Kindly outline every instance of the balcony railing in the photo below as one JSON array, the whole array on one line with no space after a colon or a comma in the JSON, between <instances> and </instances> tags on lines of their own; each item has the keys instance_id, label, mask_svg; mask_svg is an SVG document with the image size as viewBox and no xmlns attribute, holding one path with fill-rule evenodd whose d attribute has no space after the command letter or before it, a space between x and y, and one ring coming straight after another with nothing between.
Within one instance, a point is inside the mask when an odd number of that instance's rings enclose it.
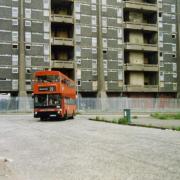
<instances>
[{"instance_id":1,"label":"balcony railing","mask_svg":"<svg viewBox=\"0 0 180 180\"><path fill-rule=\"evenodd\" d=\"M61 60L52 60L51 63L51 67L54 68L59 68L70 69L74 69L75 68L75 64L73 60L69 61L71 60L67 61Z\"/></svg>"},{"instance_id":2,"label":"balcony railing","mask_svg":"<svg viewBox=\"0 0 180 180\"><path fill-rule=\"evenodd\" d=\"M143 71L154 72L158 72L159 70L159 66L154 64L125 64L124 66L124 70L127 71Z\"/></svg>"},{"instance_id":3,"label":"balcony railing","mask_svg":"<svg viewBox=\"0 0 180 180\"><path fill-rule=\"evenodd\" d=\"M136 9L144 11L158 11L158 9L157 4L153 4L147 3L137 2L125 1L124 4L124 8L132 9Z\"/></svg>"},{"instance_id":4,"label":"balcony railing","mask_svg":"<svg viewBox=\"0 0 180 180\"><path fill-rule=\"evenodd\" d=\"M73 16L65 15L56 14L52 14L51 17L51 21L53 22L57 22L66 23L73 24L74 23L74 19Z\"/></svg>"},{"instance_id":5,"label":"balcony railing","mask_svg":"<svg viewBox=\"0 0 180 180\"><path fill-rule=\"evenodd\" d=\"M74 46L74 40L71 38L56 37L52 37L51 39L51 43L54 45L61 45L70 46Z\"/></svg>"},{"instance_id":6,"label":"balcony railing","mask_svg":"<svg viewBox=\"0 0 180 180\"><path fill-rule=\"evenodd\" d=\"M158 31L158 27L157 24L153 24L143 23L127 22L125 22L124 25L125 28L128 29L140 30L151 31Z\"/></svg>"},{"instance_id":7,"label":"balcony railing","mask_svg":"<svg viewBox=\"0 0 180 180\"><path fill-rule=\"evenodd\" d=\"M159 90L159 86L157 85L146 85L142 86L138 85L125 85L123 89L124 92L158 92Z\"/></svg>"},{"instance_id":8,"label":"balcony railing","mask_svg":"<svg viewBox=\"0 0 180 180\"><path fill-rule=\"evenodd\" d=\"M157 44L139 44L131 43L127 42L129 43L125 43L125 48L126 50L130 50L145 51L150 51L155 52L153 51L158 51L158 47Z\"/></svg>"}]
</instances>

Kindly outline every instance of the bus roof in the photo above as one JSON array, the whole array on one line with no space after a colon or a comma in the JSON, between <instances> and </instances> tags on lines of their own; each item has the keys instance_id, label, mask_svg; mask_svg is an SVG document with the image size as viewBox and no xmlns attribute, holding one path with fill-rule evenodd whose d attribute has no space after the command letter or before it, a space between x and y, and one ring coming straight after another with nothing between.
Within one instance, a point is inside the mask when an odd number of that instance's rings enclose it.
<instances>
[{"instance_id":1,"label":"bus roof","mask_svg":"<svg viewBox=\"0 0 180 180\"><path fill-rule=\"evenodd\" d=\"M70 80L70 81L74 82L74 81L59 71L53 71L45 70L43 71L37 71L35 72L35 76L39 76L48 75L57 75L65 78L66 79Z\"/></svg>"}]
</instances>

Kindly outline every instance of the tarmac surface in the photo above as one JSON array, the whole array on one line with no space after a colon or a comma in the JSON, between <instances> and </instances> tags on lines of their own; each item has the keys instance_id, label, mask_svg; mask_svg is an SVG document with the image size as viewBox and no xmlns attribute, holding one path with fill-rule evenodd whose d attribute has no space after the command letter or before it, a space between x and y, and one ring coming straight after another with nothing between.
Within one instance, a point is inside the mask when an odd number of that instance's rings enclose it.
<instances>
[{"instance_id":1,"label":"tarmac surface","mask_svg":"<svg viewBox=\"0 0 180 180\"><path fill-rule=\"evenodd\" d=\"M180 132L138 127L125 126L101 122L89 121L87 116L76 116L75 120L59 121L40 121L32 117L32 115L0 115L0 180L176 180L180 180Z\"/></svg>"}]
</instances>

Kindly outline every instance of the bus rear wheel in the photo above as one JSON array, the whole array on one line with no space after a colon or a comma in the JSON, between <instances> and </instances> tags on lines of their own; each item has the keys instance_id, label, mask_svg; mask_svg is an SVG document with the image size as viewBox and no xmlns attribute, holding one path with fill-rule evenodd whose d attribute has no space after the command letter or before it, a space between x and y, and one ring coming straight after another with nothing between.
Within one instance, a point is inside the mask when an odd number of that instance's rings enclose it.
<instances>
[{"instance_id":1,"label":"bus rear wheel","mask_svg":"<svg viewBox=\"0 0 180 180\"><path fill-rule=\"evenodd\" d=\"M72 119L74 119L75 114L73 110L73 112L71 118Z\"/></svg>"}]
</instances>

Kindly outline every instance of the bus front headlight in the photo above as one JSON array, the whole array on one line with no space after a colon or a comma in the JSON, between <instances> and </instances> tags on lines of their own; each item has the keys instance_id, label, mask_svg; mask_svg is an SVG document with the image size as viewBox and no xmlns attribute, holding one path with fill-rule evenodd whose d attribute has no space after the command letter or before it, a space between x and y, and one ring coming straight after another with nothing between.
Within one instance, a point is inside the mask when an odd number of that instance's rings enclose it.
<instances>
[{"instance_id":1,"label":"bus front headlight","mask_svg":"<svg viewBox=\"0 0 180 180\"><path fill-rule=\"evenodd\" d=\"M59 115L62 111L62 110L61 108L58 112Z\"/></svg>"}]
</instances>

